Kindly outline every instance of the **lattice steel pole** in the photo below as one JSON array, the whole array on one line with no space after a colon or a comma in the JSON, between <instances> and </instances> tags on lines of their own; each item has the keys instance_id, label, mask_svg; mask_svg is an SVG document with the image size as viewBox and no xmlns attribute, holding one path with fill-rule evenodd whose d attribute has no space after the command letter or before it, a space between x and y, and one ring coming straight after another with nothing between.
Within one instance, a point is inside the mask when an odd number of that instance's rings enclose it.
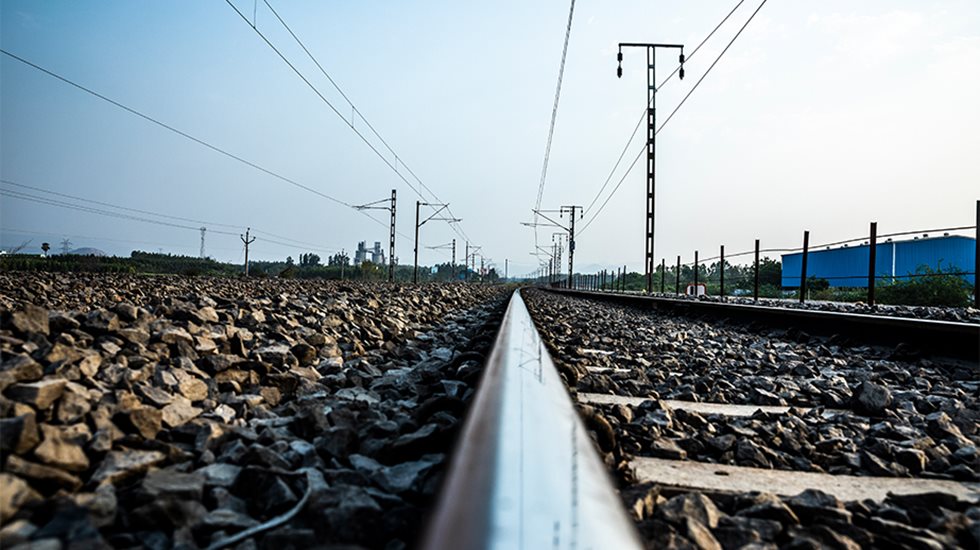
<instances>
[{"instance_id":1,"label":"lattice steel pole","mask_svg":"<svg viewBox=\"0 0 980 550\"><path fill-rule=\"evenodd\" d=\"M646 290L647 294L652 294L653 290L655 210L655 153L656 119L655 97L656 93L655 68L655 54L656 48L677 48L681 50L679 61L681 65L679 76L683 80L684 72L683 66L684 60L683 45L672 44L620 43L617 58L619 65L617 69L617 76L621 78L622 74L623 47L638 47L645 48L647 56L647 171L645 233L645 257L644 261L647 285Z\"/></svg>"}]
</instances>

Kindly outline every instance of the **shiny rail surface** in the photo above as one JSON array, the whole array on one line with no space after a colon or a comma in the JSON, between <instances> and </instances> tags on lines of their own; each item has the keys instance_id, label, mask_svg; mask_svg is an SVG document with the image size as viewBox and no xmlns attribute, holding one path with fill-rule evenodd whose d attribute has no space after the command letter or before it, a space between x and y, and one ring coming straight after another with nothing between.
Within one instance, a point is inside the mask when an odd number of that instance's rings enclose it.
<instances>
[{"instance_id":1,"label":"shiny rail surface","mask_svg":"<svg viewBox=\"0 0 980 550\"><path fill-rule=\"evenodd\" d=\"M530 317L519 290L512 297L463 428L439 500L421 547L426 549L495 548L557 549L642 548L638 537L566 389Z\"/></svg>"},{"instance_id":2,"label":"shiny rail surface","mask_svg":"<svg viewBox=\"0 0 980 550\"><path fill-rule=\"evenodd\" d=\"M896 345L903 343L925 352L976 362L980 359L980 325L975 324L922 319L777 307L628 294L550 288L547 290L565 295L658 310L663 312L706 316L758 323L778 328L793 327L810 333L828 336L837 334L862 344Z\"/></svg>"}]
</instances>

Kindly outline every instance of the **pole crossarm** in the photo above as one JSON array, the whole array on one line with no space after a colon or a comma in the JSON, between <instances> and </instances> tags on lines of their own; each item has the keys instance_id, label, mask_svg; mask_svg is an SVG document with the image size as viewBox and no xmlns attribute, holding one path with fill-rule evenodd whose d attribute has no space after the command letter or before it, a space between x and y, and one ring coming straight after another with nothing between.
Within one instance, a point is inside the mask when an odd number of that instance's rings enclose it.
<instances>
[{"instance_id":1,"label":"pole crossarm","mask_svg":"<svg viewBox=\"0 0 980 550\"><path fill-rule=\"evenodd\" d=\"M555 212L553 211L533 210L532 208L532 212L539 215L553 224L553 226L558 227L566 231L570 231L570 228L563 225L559 222L545 215L543 212ZM564 213L566 210L560 210L559 213Z\"/></svg>"},{"instance_id":2,"label":"pole crossarm","mask_svg":"<svg viewBox=\"0 0 980 550\"><path fill-rule=\"evenodd\" d=\"M385 203L390 203L391 199L387 198L383 199L362 205L355 205L354 208L358 210L386 210L390 212L391 208L390 204L386 206L376 206Z\"/></svg>"}]
</instances>

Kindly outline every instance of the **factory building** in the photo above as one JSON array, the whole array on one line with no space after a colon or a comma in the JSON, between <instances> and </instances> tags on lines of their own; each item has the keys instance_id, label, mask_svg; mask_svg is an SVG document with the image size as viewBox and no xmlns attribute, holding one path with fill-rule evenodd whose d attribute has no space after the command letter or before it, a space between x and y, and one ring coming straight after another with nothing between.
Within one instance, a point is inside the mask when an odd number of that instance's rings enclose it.
<instances>
[{"instance_id":1,"label":"factory building","mask_svg":"<svg viewBox=\"0 0 980 550\"><path fill-rule=\"evenodd\" d=\"M354 264L359 265L368 262L378 265L385 265L385 254L381 247L381 241L376 241L372 249L367 249L365 240L358 243L355 253Z\"/></svg>"},{"instance_id":2,"label":"factory building","mask_svg":"<svg viewBox=\"0 0 980 550\"><path fill-rule=\"evenodd\" d=\"M900 279L906 278L916 273L920 266L927 266L934 271L940 268L944 271L951 268L972 284L976 253L976 239L970 237L944 234L936 237L925 235L908 240L896 241L890 239L877 243L875 272L878 277ZM828 280L830 287L867 287L870 247L866 242L860 245L821 250L809 249L807 264L807 276ZM782 286L786 288L798 288L800 284L802 253L782 254Z\"/></svg>"}]
</instances>

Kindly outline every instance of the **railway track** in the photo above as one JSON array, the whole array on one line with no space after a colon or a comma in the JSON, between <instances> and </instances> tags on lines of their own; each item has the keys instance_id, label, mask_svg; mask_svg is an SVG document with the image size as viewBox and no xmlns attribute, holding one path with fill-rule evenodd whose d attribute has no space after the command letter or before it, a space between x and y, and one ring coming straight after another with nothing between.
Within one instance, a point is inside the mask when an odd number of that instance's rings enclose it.
<instances>
[{"instance_id":1,"label":"railway track","mask_svg":"<svg viewBox=\"0 0 980 550\"><path fill-rule=\"evenodd\" d=\"M577 292L549 292L532 289L514 294L467 421L425 543L426 548L489 547L663 547L668 548L815 547L976 547L980 542L980 485L978 475L978 384L971 346L976 335L955 324L746 307L724 308L692 302ZM568 468L569 464L585 460L578 429L590 433L592 450L607 468ZM614 485L639 538L624 534L609 493ZM574 421L573 400L584 423ZM583 500L583 484L595 486Z\"/></svg>"},{"instance_id":2,"label":"railway track","mask_svg":"<svg viewBox=\"0 0 980 550\"><path fill-rule=\"evenodd\" d=\"M606 296L564 295L531 288L509 296L504 288L476 285L402 286L304 281L162 277L5 274L0 280L0 547L281 548L341 544L370 548L534 548L739 547L745 545L977 546L977 363L903 345L870 346L785 326L608 302Z\"/></svg>"}]
</instances>

